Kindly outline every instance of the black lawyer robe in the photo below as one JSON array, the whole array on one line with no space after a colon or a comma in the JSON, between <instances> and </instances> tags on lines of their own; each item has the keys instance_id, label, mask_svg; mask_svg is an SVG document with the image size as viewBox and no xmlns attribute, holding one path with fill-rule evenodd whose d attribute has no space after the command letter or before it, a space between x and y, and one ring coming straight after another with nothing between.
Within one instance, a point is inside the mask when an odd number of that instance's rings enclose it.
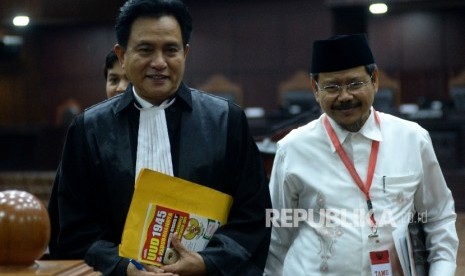
<instances>
[{"instance_id":1,"label":"black lawyer robe","mask_svg":"<svg viewBox=\"0 0 465 276\"><path fill-rule=\"evenodd\" d=\"M69 129L49 204L49 212L52 224L52 234L49 248L51 258L62 259L85 259L88 264L107 275L124 275L129 261L118 256L118 247L134 188L139 112L136 107L131 84L124 94L111 98L88 109L74 120ZM227 224L219 229L205 250L200 253L205 261L209 275L261 275L266 260L270 238L270 229L265 227L265 209L271 207L268 189L260 156L249 130L245 115L239 107L220 98L204 93L181 84L175 103L166 110L166 115L172 155L174 175L230 194L234 200Z\"/></svg>"}]
</instances>

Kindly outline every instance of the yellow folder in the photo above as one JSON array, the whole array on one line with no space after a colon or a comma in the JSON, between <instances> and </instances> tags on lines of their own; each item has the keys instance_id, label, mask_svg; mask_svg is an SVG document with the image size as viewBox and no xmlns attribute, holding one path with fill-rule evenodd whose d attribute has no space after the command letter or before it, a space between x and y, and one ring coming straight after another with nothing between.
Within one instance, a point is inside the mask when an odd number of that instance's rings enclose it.
<instances>
[{"instance_id":1,"label":"yellow folder","mask_svg":"<svg viewBox=\"0 0 465 276\"><path fill-rule=\"evenodd\" d=\"M177 253L172 249L171 242L172 235L177 232L183 246L193 251L199 251L203 249L218 228L226 223L231 205L233 200L231 196L208 187L147 169L142 169L136 180L135 189L126 221L119 250L119 256L133 259L143 263L159 266L177 261Z\"/></svg>"}]
</instances>

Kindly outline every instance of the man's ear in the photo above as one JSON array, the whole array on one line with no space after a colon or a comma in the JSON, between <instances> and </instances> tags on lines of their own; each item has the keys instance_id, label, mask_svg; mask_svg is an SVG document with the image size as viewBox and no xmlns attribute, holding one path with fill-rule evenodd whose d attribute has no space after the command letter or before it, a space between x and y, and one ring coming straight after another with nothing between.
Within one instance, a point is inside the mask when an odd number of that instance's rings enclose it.
<instances>
[{"instance_id":1,"label":"man's ear","mask_svg":"<svg viewBox=\"0 0 465 276\"><path fill-rule=\"evenodd\" d=\"M319 91L315 80L312 76L311 80L311 84L313 92L314 95L317 102L319 102Z\"/></svg>"},{"instance_id":2,"label":"man's ear","mask_svg":"<svg viewBox=\"0 0 465 276\"><path fill-rule=\"evenodd\" d=\"M375 90L375 94L378 90L379 86L379 72L378 68L375 68L373 72L372 79L372 83L373 83Z\"/></svg>"},{"instance_id":3,"label":"man's ear","mask_svg":"<svg viewBox=\"0 0 465 276\"><path fill-rule=\"evenodd\" d=\"M125 69L124 66L124 53L125 53L124 49L121 45L117 44L114 46L114 50L118 58L120 64L123 69Z\"/></svg>"},{"instance_id":4,"label":"man's ear","mask_svg":"<svg viewBox=\"0 0 465 276\"><path fill-rule=\"evenodd\" d=\"M184 58L187 58L188 52L189 54L190 47L189 43L188 45L187 43L184 48Z\"/></svg>"}]
</instances>

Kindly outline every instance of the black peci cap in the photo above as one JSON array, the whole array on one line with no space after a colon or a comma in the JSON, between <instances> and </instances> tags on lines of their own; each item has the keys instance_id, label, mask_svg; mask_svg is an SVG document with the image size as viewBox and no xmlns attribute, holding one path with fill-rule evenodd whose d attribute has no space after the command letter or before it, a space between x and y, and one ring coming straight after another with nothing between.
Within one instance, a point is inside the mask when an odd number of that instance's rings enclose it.
<instances>
[{"instance_id":1,"label":"black peci cap","mask_svg":"<svg viewBox=\"0 0 465 276\"><path fill-rule=\"evenodd\" d=\"M314 42L313 49L311 69L311 73L332 72L375 63L374 59L365 34L353 34L351 35L342 35L334 36L326 40L318 40Z\"/></svg>"}]
</instances>

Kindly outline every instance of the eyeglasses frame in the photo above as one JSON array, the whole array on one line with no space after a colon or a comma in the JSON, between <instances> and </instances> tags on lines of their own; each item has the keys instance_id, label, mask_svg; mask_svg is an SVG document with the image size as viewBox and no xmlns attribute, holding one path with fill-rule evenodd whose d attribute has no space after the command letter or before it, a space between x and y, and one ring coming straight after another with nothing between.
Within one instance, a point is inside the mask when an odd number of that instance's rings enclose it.
<instances>
[{"instance_id":1,"label":"eyeglasses frame","mask_svg":"<svg viewBox=\"0 0 465 276\"><path fill-rule=\"evenodd\" d=\"M317 87L318 91L327 93L328 95L332 95L334 96L339 95L343 92L344 88L348 93L353 95L364 87L371 83L373 83L373 74L372 72L368 81L359 81L353 82L343 85L335 84L329 85L322 87L321 88L316 80L315 79L315 83ZM334 91L330 91L326 90L328 86L333 86L338 89ZM355 86L357 88L352 88Z\"/></svg>"}]
</instances>

